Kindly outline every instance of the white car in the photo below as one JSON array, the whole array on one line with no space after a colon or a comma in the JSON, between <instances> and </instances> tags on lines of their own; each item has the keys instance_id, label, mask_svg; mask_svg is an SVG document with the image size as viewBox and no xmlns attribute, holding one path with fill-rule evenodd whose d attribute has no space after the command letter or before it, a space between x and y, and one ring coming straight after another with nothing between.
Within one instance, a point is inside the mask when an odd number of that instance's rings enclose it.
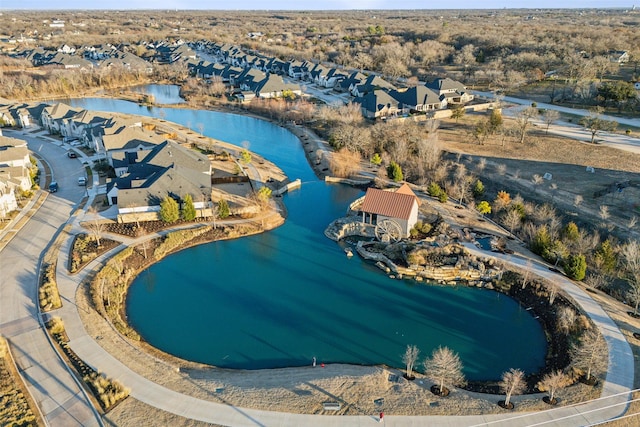
<instances>
[{"instance_id":1,"label":"white car","mask_svg":"<svg viewBox=\"0 0 640 427\"><path fill-rule=\"evenodd\" d=\"M85 177L79 177L78 180L78 185L82 186L86 186L87 185L87 181Z\"/></svg>"}]
</instances>

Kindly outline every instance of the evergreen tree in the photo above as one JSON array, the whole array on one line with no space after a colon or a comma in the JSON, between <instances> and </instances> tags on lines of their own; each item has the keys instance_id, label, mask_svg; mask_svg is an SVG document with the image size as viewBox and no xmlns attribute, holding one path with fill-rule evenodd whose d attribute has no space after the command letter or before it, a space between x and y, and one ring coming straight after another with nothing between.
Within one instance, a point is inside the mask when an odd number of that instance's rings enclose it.
<instances>
[{"instance_id":1,"label":"evergreen tree","mask_svg":"<svg viewBox=\"0 0 640 427\"><path fill-rule=\"evenodd\" d=\"M218 202L217 207L217 214L218 218L223 219L224 219L230 216L230 209L228 204L226 200L222 199L221 198Z\"/></svg>"},{"instance_id":2,"label":"evergreen tree","mask_svg":"<svg viewBox=\"0 0 640 427\"><path fill-rule=\"evenodd\" d=\"M186 221L193 221L196 216L196 211L191 194L187 194L184 198L182 210L182 218Z\"/></svg>"},{"instance_id":3,"label":"evergreen tree","mask_svg":"<svg viewBox=\"0 0 640 427\"><path fill-rule=\"evenodd\" d=\"M161 220L167 223L171 223L175 222L179 219L180 215L179 205L174 199L167 195L162 201L160 205L160 209L159 214Z\"/></svg>"},{"instance_id":4,"label":"evergreen tree","mask_svg":"<svg viewBox=\"0 0 640 427\"><path fill-rule=\"evenodd\" d=\"M404 177L403 178L403 173L401 167L396 162L392 161L391 162L387 168L387 176L395 182L398 182L403 181Z\"/></svg>"},{"instance_id":5,"label":"evergreen tree","mask_svg":"<svg viewBox=\"0 0 640 427\"><path fill-rule=\"evenodd\" d=\"M480 179L477 179L474 184L472 190L474 197L479 198L483 195L484 195L485 190L484 185Z\"/></svg>"},{"instance_id":6,"label":"evergreen tree","mask_svg":"<svg viewBox=\"0 0 640 427\"><path fill-rule=\"evenodd\" d=\"M581 254L576 255L569 255L564 263L564 270L568 277L578 281L584 279L586 272L586 268L587 268L585 256Z\"/></svg>"}]
</instances>

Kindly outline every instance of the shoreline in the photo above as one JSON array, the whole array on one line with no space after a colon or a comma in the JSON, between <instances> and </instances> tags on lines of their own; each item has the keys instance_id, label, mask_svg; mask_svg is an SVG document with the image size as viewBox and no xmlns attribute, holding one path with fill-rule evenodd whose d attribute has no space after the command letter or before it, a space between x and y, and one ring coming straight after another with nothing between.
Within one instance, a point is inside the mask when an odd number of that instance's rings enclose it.
<instances>
[{"instance_id":1,"label":"shoreline","mask_svg":"<svg viewBox=\"0 0 640 427\"><path fill-rule=\"evenodd\" d=\"M239 397L239 402L233 405L259 408L262 403L256 403L258 398L254 393L263 394L269 394L273 392L273 388L266 391L259 392L247 390L255 390L255 384L262 384L260 377L272 374L276 371L288 376L293 372L300 370L309 371L304 367L291 367L287 368L250 371L226 370L183 360L167 354L160 355L161 351L143 342L140 345L129 342L128 344L136 348L136 352L143 353L143 358L151 358L162 364L165 374L167 366L172 366L179 376L186 376L190 378L194 375L199 376L207 377L205 381L214 384L227 380L232 384L235 380L228 380L227 376L252 376L251 385L242 385L240 394L253 396L247 400L247 397ZM338 380L346 375L355 378L365 378L365 380L375 373L376 378L381 376L379 374L381 369L385 375L389 373L401 374L402 370L379 365L368 366L333 364L328 364L327 367L340 367L336 371L327 369L323 372L330 373L333 378ZM253 113L244 109L230 108L204 108L231 114L238 114L247 115L255 118L261 120L269 121L276 125L286 128L296 136L304 149L305 142L302 138L302 135L308 135L308 130L302 126L295 125L291 127ZM467 399L475 393L482 397L474 397L490 405L483 408L482 413L493 413L495 405L490 400L500 398L502 395L478 393L461 389L456 389L453 395L460 394L463 399ZM523 395L513 399L518 403L517 411L532 410L538 410L532 408L547 408L549 407L543 404L538 406L538 402L541 395L539 392L535 394ZM305 149L305 156L310 166L318 178L322 179L323 174L320 166L314 163L311 158L309 149ZM388 413L407 414L417 414L415 409L402 409L404 405L397 403L398 412L390 412ZM418 374L418 379L421 385L425 382L429 383L422 374ZM285 407L276 410L291 412L296 410L289 407ZM316 138L316 148L321 149L319 138ZM269 409L274 409L273 402L265 407ZM175 367L175 361L185 366ZM185 105L186 108L197 108L192 105ZM85 327L93 322L87 322L83 320ZM468 414L478 414L475 409ZM318 371L314 371L313 378L318 375ZM426 414L433 414L434 410L429 410ZM352 414L348 409L343 414ZM439 398L435 398L435 402L442 402ZM302 413L307 413L308 409L302 409ZM132 360L125 357L126 363ZM426 389L427 393L430 393L427 387L421 387ZM426 395L423 399L429 398L429 394ZM451 412L443 411L443 415ZM100 340L100 344L103 344L104 340ZM375 382L380 382L379 377ZM584 395L584 390L579 393ZM127 340L123 336L119 338ZM113 355L114 351L108 351ZM169 357L169 361L163 360ZM327 379L323 376L322 381ZM441 409L445 410L444 404ZM354 383L360 380L356 379ZM158 379L159 383L163 382ZM521 404L528 401L529 403ZM322 157L326 160L326 156ZM82 292L78 289L78 293ZM305 381L312 381L308 379Z\"/></svg>"},{"instance_id":2,"label":"shoreline","mask_svg":"<svg viewBox=\"0 0 640 427\"><path fill-rule=\"evenodd\" d=\"M235 108L219 108L215 110L225 113L234 114L246 113L243 115L245 115L261 120L272 122L272 123L286 128L294 134L298 139L302 147L304 148L305 142L302 138L306 135L308 135L310 131L303 126L292 125L283 125L273 120L268 119L256 114L252 114L250 111L244 110L239 111ZM194 363L202 365L196 362L193 362L178 358L163 352L160 350L143 341L140 341L146 351L153 349L157 352L161 353L163 358L169 358L169 362L179 362L180 364L187 365ZM323 175L321 170L322 164L319 165L312 161L310 155L310 151L305 148L305 155L310 167L320 179ZM212 242L220 240L219 238L211 240L207 239L196 242L190 242L171 252L172 253L198 245ZM477 388L486 388L488 384L495 383L498 379L492 381L474 382L475 385L481 385ZM522 305L522 301L507 293L500 292L516 300ZM140 274L140 272L149 267L152 263L146 265L143 269L138 271L136 275ZM319 147L319 138L315 137L316 147ZM216 370L221 369L214 366L204 365ZM380 368L382 365L372 365L371 368ZM280 199L276 202L284 207L284 204ZM543 325L541 325L546 335L548 331ZM282 369L296 369L296 367L290 367L288 368L279 368ZM469 390L464 391L473 392L479 392L473 389ZM549 346L548 353L551 349L551 343L547 342ZM194 106L186 105L185 107L192 108ZM531 375L540 375L535 373ZM166 122L172 124L172 122ZM321 147L317 149L323 149ZM492 394L488 394L490 397ZM159 262L159 260L154 262Z\"/></svg>"}]
</instances>

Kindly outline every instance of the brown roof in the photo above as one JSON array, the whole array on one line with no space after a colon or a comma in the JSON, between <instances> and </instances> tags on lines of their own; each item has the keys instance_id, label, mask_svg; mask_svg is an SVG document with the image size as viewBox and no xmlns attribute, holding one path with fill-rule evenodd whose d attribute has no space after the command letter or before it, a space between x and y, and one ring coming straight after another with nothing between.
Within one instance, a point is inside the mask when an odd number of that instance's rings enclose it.
<instances>
[{"instance_id":1,"label":"brown roof","mask_svg":"<svg viewBox=\"0 0 640 427\"><path fill-rule=\"evenodd\" d=\"M404 194L416 197L416 200L419 205L420 201L415 194L411 189L407 183L403 183L401 187L398 188L395 192L395 193L400 194Z\"/></svg>"},{"instance_id":2,"label":"brown roof","mask_svg":"<svg viewBox=\"0 0 640 427\"><path fill-rule=\"evenodd\" d=\"M386 216L392 218L405 219L409 219L414 202L417 203L417 198L410 188L405 189L404 185L398 191L394 192L386 191L373 188L368 189L363 202L361 210L364 212ZM407 190L411 193L407 195Z\"/></svg>"}]
</instances>

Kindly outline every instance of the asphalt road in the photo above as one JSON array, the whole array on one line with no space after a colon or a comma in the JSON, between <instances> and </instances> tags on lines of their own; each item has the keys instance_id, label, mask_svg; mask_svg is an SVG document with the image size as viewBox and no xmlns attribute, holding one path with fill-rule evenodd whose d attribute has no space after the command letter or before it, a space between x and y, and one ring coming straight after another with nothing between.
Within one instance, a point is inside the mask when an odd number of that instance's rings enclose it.
<instances>
[{"instance_id":1,"label":"asphalt road","mask_svg":"<svg viewBox=\"0 0 640 427\"><path fill-rule=\"evenodd\" d=\"M598 132L594 141L598 144L636 153L640 153L640 139L618 133L604 132ZM585 142L591 142L592 136L590 131L586 130L583 126L563 121L558 121L549 126L548 133ZM516 106L502 109L506 117L514 117L520 109L531 105L532 101L530 100L512 97L504 97L501 101L505 103L516 104ZM585 117L591 114L589 110L569 108L547 103L537 103L537 108L542 109L555 110L562 113ZM620 127L631 126L640 128L640 119L617 117L605 115L600 115L601 119L617 122ZM474 95L489 99L495 99L495 94L488 92L472 91ZM546 129L547 125L540 119L533 120L534 125L540 128Z\"/></svg>"},{"instance_id":2,"label":"asphalt road","mask_svg":"<svg viewBox=\"0 0 640 427\"><path fill-rule=\"evenodd\" d=\"M18 132L5 132L5 136L12 136L27 140L30 149L36 152L49 163L60 186L59 193L50 194L44 204L5 247L0 257L0 275L2 279L0 289L0 333L9 340L18 367L49 426L90 426L101 425L101 421L76 380L55 351L40 324L37 304L38 276L37 268L40 258L58 231L60 224L66 223L75 205L83 196L85 188L77 186L77 178L85 171L78 160L68 158L64 149L42 139Z\"/></svg>"}]
</instances>

